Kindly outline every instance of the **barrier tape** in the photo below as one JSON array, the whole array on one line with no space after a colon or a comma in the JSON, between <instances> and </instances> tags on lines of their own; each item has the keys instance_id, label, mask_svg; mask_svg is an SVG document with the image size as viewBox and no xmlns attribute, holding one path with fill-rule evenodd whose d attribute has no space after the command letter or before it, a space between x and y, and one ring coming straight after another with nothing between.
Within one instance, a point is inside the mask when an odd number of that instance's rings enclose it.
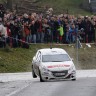
<instances>
[{"instance_id":1,"label":"barrier tape","mask_svg":"<svg viewBox=\"0 0 96 96\"><path fill-rule=\"evenodd\" d=\"M0 41L5 42L6 42L6 40L7 38L13 39L17 41L19 41L23 43L29 44L31 44L23 40L14 38L14 37L7 36L8 37L6 38L4 37L2 37L1 36ZM5 40L1 40L4 39L5 39Z\"/></svg>"}]
</instances>

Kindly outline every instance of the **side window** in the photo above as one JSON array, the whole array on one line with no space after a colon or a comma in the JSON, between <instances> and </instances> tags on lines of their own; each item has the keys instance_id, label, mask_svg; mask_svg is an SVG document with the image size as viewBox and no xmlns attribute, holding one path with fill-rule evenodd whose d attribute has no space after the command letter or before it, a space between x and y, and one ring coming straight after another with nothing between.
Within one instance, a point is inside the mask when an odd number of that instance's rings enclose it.
<instances>
[{"instance_id":1,"label":"side window","mask_svg":"<svg viewBox=\"0 0 96 96\"><path fill-rule=\"evenodd\" d=\"M37 52L35 56L36 58L37 61L38 52Z\"/></svg>"},{"instance_id":2,"label":"side window","mask_svg":"<svg viewBox=\"0 0 96 96\"><path fill-rule=\"evenodd\" d=\"M39 51L36 55L36 59L39 63L41 60L41 52Z\"/></svg>"}]
</instances>

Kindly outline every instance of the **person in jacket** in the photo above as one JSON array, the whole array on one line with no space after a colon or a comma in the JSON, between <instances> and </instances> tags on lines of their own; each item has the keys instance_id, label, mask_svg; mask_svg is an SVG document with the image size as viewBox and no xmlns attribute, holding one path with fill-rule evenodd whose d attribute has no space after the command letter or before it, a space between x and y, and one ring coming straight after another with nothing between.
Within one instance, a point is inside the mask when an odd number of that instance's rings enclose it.
<instances>
[{"instance_id":1,"label":"person in jacket","mask_svg":"<svg viewBox=\"0 0 96 96\"><path fill-rule=\"evenodd\" d=\"M31 42L36 43L37 39L36 35L37 33L36 21L33 20L31 23L30 27L31 35Z\"/></svg>"},{"instance_id":2,"label":"person in jacket","mask_svg":"<svg viewBox=\"0 0 96 96\"><path fill-rule=\"evenodd\" d=\"M71 24L69 28L69 33L70 43L75 43L76 39L76 35L77 31L75 24Z\"/></svg>"}]
</instances>

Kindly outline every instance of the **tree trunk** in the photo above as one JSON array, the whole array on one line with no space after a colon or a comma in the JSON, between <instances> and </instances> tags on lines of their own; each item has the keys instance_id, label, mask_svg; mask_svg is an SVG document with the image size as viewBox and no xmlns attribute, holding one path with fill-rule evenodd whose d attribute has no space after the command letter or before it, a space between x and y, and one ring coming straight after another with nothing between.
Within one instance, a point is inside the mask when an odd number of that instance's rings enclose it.
<instances>
[{"instance_id":1,"label":"tree trunk","mask_svg":"<svg viewBox=\"0 0 96 96\"><path fill-rule=\"evenodd\" d=\"M14 0L7 0L7 8L11 10L12 10L12 1Z\"/></svg>"}]
</instances>

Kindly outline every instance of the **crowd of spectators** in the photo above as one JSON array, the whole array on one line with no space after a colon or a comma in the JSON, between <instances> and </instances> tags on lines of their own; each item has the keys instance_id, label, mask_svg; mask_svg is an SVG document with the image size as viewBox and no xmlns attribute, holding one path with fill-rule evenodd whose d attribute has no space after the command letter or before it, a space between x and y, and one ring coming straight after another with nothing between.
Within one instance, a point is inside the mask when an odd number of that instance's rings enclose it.
<instances>
[{"instance_id":1,"label":"crowd of spectators","mask_svg":"<svg viewBox=\"0 0 96 96\"><path fill-rule=\"evenodd\" d=\"M79 38L82 43L90 43L95 42L96 36L96 16L84 16L80 15L76 16L67 14L53 15L55 14L40 14L36 13L26 14L27 13L21 14L16 14L16 12L8 12L10 11L5 12L1 10L0 11L0 25L3 25L6 29L7 35L5 39L4 38L3 40L5 40L5 43L9 44L12 47L18 47L22 46L24 42L27 43L56 43L71 44L76 42L76 34L78 33ZM1 37L3 32L0 31ZM1 43L2 41L2 39L1 38L0 41Z\"/></svg>"}]
</instances>

